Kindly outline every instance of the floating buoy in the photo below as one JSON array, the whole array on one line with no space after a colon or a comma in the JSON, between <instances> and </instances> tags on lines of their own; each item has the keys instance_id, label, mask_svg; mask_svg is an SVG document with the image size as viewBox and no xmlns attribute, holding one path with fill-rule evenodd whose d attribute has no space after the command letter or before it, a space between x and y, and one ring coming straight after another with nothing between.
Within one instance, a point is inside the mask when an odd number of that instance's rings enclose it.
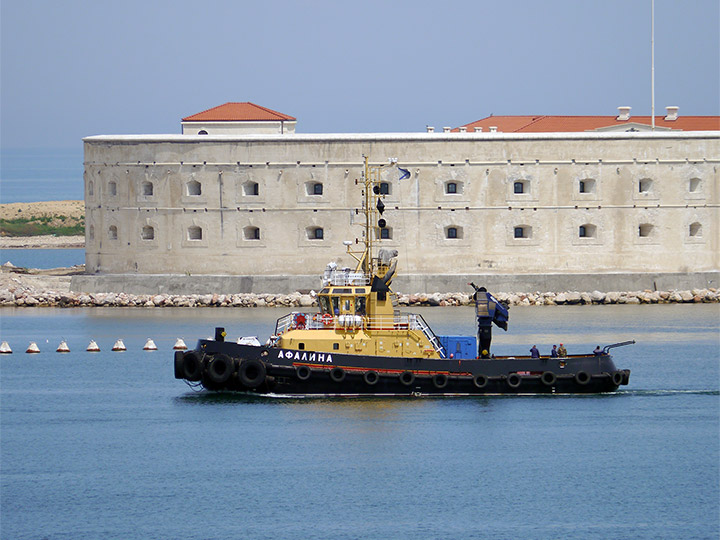
<instances>
[{"instance_id":1,"label":"floating buoy","mask_svg":"<svg viewBox=\"0 0 720 540\"><path fill-rule=\"evenodd\" d=\"M58 346L56 350L56 352L63 353L71 352L65 340L62 340Z\"/></svg>"},{"instance_id":2,"label":"floating buoy","mask_svg":"<svg viewBox=\"0 0 720 540\"><path fill-rule=\"evenodd\" d=\"M157 349L157 347L152 339L148 338L147 342L146 343L143 348L143 350L150 351L158 350Z\"/></svg>"},{"instance_id":3,"label":"floating buoy","mask_svg":"<svg viewBox=\"0 0 720 540\"><path fill-rule=\"evenodd\" d=\"M36 343L31 341L26 351L26 353L39 353L40 351Z\"/></svg>"},{"instance_id":4,"label":"floating buoy","mask_svg":"<svg viewBox=\"0 0 720 540\"><path fill-rule=\"evenodd\" d=\"M113 351L119 352L126 351L126 347L124 344L122 339L118 339L114 344L112 348L112 352Z\"/></svg>"},{"instance_id":5,"label":"floating buoy","mask_svg":"<svg viewBox=\"0 0 720 540\"><path fill-rule=\"evenodd\" d=\"M184 341L180 338L178 338L173 348L175 350L187 350L187 347Z\"/></svg>"},{"instance_id":6,"label":"floating buoy","mask_svg":"<svg viewBox=\"0 0 720 540\"><path fill-rule=\"evenodd\" d=\"M86 351L91 352L100 352L100 348L94 340L91 340L86 350Z\"/></svg>"},{"instance_id":7,"label":"floating buoy","mask_svg":"<svg viewBox=\"0 0 720 540\"><path fill-rule=\"evenodd\" d=\"M3 341L0 345L0 354L11 354L12 350L9 345L7 341Z\"/></svg>"}]
</instances>

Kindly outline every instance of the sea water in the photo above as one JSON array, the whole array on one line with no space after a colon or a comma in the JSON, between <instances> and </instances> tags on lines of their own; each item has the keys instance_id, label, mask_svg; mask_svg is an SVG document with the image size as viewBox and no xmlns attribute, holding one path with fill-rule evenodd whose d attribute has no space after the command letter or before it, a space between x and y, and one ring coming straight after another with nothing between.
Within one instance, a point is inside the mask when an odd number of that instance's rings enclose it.
<instances>
[{"instance_id":1,"label":"sea water","mask_svg":"<svg viewBox=\"0 0 720 540\"><path fill-rule=\"evenodd\" d=\"M63 267L68 267L85 263L85 248L57 249L9 249L0 249L0 265L9 262L18 267L43 269Z\"/></svg>"},{"instance_id":2,"label":"sea water","mask_svg":"<svg viewBox=\"0 0 720 540\"><path fill-rule=\"evenodd\" d=\"M526 354L534 343L544 353L561 341L571 353L591 351L595 346L634 339L638 344L613 350L618 368L632 370L630 385L613 394L589 396L367 399L271 399L197 392L173 377L172 345L179 336L193 346L194 339L214 335L214 326L226 326L229 339L248 334L266 340L284 309L0 308L0 339L9 341L15 352L0 358L1 512L0 537L11 539L181 538L186 539L260 538L265 539L444 539L448 538L537 539L716 539L719 534L719 306L709 304L512 308L510 332L495 330L494 351L499 354ZM439 334L474 334L472 309L461 308L417 309ZM69 355L52 352L62 338L71 346ZM123 338L128 352L108 352L117 338ZM34 356L22 352L31 339L43 350ZM158 344L158 352L141 351L148 336ZM84 352L90 339L96 340L103 352Z\"/></svg>"},{"instance_id":3,"label":"sea water","mask_svg":"<svg viewBox=\"0 0 720 540\"><path fill-rule=\"evenodd\" d=\"M77 148L63 149L43 149L39 148L17 149L0 149L0 204L19 202L29 202L63 200L82 200L84 195L83 168L83 148L79 144Z\"/></svg>"}]
</instances>

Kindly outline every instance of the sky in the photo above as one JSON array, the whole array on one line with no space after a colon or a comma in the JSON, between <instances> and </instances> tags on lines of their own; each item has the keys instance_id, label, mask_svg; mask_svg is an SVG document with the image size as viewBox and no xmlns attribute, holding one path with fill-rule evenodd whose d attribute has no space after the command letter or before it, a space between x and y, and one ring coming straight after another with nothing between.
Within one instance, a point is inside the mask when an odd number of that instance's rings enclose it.
<instances>
[{"instance_id":1,"label":"sky","mask_svg":"<svg viewBox=\"0 0 720 540\"><path fill-rule=\"evenodd\" d=\"M421 132L427 127L460 126L490 115L616 115L618 106L631 106L633 115L651 114L651 0L398 0L394 1L188 0L0 0L0 148L80 148L82 137L104 134L181 133L180 119L229 101L249 101L296 117L298 133ZM716 0L655 0L655 114L665 114L665 106L678 105L681 115L720 115L720 3Z\"/></svg>"}]
</instances>

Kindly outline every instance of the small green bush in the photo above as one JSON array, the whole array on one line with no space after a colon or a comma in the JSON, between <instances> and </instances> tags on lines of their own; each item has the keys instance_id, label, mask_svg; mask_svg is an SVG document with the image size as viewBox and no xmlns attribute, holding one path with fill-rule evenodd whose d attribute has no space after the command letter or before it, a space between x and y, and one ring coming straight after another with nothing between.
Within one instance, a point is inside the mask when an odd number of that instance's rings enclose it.
<instances>
[{"instance_id":1,"label":"small green bush","mask_svg":"<svg viewBox=\"0 0 720 540\"><path fill-rule=\"evenodd\" d=\"M53 217L43 216L35 219L21 218L8 220L0 219L0 235L9 236L35 236L44 235L67 236L84 235L84 222L80 221L73 223L65 224L66 219L60 220L64 225L56 226L51 225Z\"/></svg>"}]
</instances>

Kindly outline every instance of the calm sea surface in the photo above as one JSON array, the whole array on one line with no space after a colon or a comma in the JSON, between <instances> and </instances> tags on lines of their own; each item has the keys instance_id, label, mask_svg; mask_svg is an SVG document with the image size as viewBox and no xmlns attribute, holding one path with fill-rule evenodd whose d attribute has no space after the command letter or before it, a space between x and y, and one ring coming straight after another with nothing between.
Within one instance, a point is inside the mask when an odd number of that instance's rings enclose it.
<instances>
[{"instance_id":1,"label":"calm sea surface","mask_svg":"<svg viewBox=\"0 0 720 540\"><path fill-rule=\"evenodd\" d=\"M49 268L68 267L85 263L85 251L83 247L79 249L0 249L0 265L9 261L14 265L20 267L45 269Z\"/></svg>"},{"instance_id":2,"label":"calm sea surface","mask_svg":"<svg viewBox=\"0 0 720 540\"><path fill-rule=\"evenodd\" d=\"M78 147L71 149L0 149L0 204L19 202L30 202L60 200L82 200L84 195L83 170L83 153L82 144L78 142Z\"/></svg>"},{"instance_id":3,"label":"calm sea surface","mask_svg":"<svg viewBox=\"0 0 720 540\"><path fill-rule=\"evenodd\" d=\"M9 341L16 353L0 357L1 538L14 539L182 538L341 539L519 539L717 539L720 533L719 415L720 308L716 305L511 308L511 332L496 331L496 353L526 352L534 343L545 353L553 343L564 342L571 353L634 338L639 344L615 350L616 365L633 370L629 385L614 395L424 399L265 399L226 394L197 393L173 377L172 346L178 336L188 341L212 335L214 326L226 326L229 336L258 335L264 342L283 309L0 309L0 339ZM438 333L474 334L472 310L462 308L418 309ZM22 353L31 339L44 351L34 356ZM63 337L74 352L63 355L53 352ZM128 352L108 352L117 338L123 338ZM149 336L161 350L146 353L140 349ZM85 353L89 339L95 339L104 352Z\"/></svg>"}]
</instances>

